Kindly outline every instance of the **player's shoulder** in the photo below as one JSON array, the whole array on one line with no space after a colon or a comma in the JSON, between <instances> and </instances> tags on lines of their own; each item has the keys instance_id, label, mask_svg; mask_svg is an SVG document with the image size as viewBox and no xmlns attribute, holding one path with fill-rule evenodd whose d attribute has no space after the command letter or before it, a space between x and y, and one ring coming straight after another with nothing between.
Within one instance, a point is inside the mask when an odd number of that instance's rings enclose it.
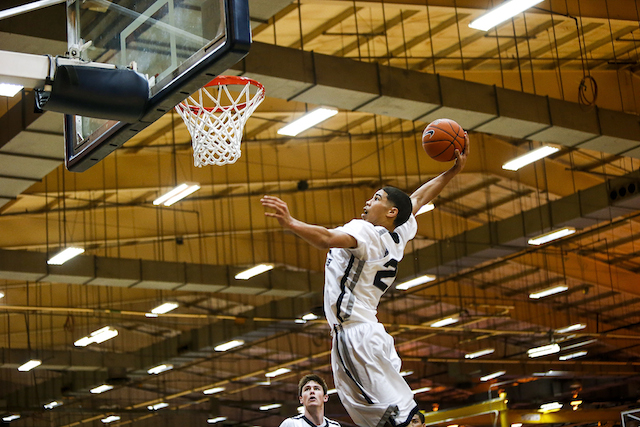
<instances>
[{"instance_id":1,"label":"player's shoulder","mask_svg":"<svg viewBox=\"0 0 640 427\"><path fill-rule=\"evenodd\" d=\"M326 418L327 422L327 425L331 427L341 427L341 424L340 426L339 422Z\"/></svg>"},{"instance_id":2,"label":"player's shoulder","mask_svg":"<svg viewBox=\"0 0 640 427\"><path fill-rule=\"evenodd\" d=\"M299 423L303 416L302 414L285 419L280 425L280 427L294 427L300 425Z\"/></svg>"}]
</instances>

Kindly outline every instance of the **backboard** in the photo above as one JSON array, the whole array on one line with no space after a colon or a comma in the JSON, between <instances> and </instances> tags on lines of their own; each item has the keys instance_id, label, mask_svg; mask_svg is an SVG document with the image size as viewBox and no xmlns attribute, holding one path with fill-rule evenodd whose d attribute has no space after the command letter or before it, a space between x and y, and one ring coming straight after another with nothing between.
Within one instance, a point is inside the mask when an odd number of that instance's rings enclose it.
<instances>
[{"instance_id":1,"label":"backboard","mask_svg":"<svg viewBox=\"0 0 640 427\"><path fill-rule=\"evenodd\" d=\"M147 76L150 84L149 100L141 118L135 123L99 119L65 114L65 149L66 165L69 170L79 172L88 169L171 109L181 101L243 58L248 52L251 40L248 0L67 0L67 14L69 53L78 55L82 60L113 64L120 67L134 66L137 71Z\"/></svg>"}]
</instances>

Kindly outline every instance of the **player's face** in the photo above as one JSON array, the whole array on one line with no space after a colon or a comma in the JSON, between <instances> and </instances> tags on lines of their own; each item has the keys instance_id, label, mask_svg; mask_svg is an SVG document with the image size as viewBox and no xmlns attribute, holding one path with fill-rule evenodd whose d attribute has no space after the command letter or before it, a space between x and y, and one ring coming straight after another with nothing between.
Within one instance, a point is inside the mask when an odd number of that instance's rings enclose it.
<instances>
[{"instance_id":1,"label":"player's face","mask_svg":"<svg viewBox=\"0 0 640 427\"><path fill-rule=\"evenodd\" d=\"M375 225L382 225L387 218L387 215L393 207L388 200L386 192L383 190L378 190L371 199L366 202L361 217L365 220Z\"/></svg>"},{"instance_id":2,"label":"player's face","mask_svg":"<svg viewBox=\"0 0 640 427\"><path fill-rule=\"evenodd\" d=\"M409 427L422 427L423 425L418 415L416 414L415 413L410 422Z\"/></svg>"},{"instance_id":3,"label":"player's face","mask_svg":"<svg viewBox=\"0 0 640 427\"><path fill-rule=\"evenodd\" d=\"M305 408L315 406L321 406L328 401L328 395L325 395L322 386L315 381L311 380L304 385L302 389L302 394L299 399L301 403Z\"/></svg>"}]
</instances>

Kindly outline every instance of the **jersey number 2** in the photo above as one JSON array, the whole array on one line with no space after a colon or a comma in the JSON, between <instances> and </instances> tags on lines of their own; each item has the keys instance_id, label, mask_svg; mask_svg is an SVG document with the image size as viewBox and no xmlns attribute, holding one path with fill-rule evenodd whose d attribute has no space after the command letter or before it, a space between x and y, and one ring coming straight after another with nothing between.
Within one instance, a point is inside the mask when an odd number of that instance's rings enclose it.
<instances>
[{"instance_id":1,"label":"jersey number 2","mask_svg":"<svg viewBox=\"0 0 640 427\"><path fill-rule=\"evenodd\" d=\"M373 285L379 289L383 292L385 292L393 282L397 273L397 269L398 261L394 259L390 259L387 263L384 264L384 267L390 267L390 269L378 271L374 279ZM387 284L382 280L390 278L391 279L386 281L389 283Z\"/></svg>"}]
</instances>

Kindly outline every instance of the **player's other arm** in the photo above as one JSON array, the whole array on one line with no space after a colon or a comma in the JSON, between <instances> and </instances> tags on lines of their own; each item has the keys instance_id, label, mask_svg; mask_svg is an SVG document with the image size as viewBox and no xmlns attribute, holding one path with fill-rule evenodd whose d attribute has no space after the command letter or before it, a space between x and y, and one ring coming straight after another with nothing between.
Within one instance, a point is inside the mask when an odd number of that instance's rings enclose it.
<instances>
[{"instance_id":1,"label":"player's other arm","mask_svg":"<svg viewBox=\"0 0 640 427\"><path fill-rule=\"evenodd\" d=\"M415 215L421 207L425 205L436 197L455 175L457 175L464 168L469 152L469 140L468 135L465 131L465 147L462 154L456 149L455 153L456 157L456 161L452 167L438 176L425 183L412 193L410 197L413 205L412 212Z\"/></svg>"},{"instance_id":2,"label":"player's other arm","mask_svg":"<svg viewBox=\"0 0 640 427\"><path fill-rule=\"evenodd\" d=\"M316 248L324 250L331 248L355 248L357 244L356 238L346 233L336 230L328 229L321 226L309 224L293 218L289 212L288 205L282 200L276 197L266 195L261 198L261 202L264 207L273 210L273 212L266 211L265 216L277 219L281 226L290 230Z\"/></svg>"}]
</instances>

